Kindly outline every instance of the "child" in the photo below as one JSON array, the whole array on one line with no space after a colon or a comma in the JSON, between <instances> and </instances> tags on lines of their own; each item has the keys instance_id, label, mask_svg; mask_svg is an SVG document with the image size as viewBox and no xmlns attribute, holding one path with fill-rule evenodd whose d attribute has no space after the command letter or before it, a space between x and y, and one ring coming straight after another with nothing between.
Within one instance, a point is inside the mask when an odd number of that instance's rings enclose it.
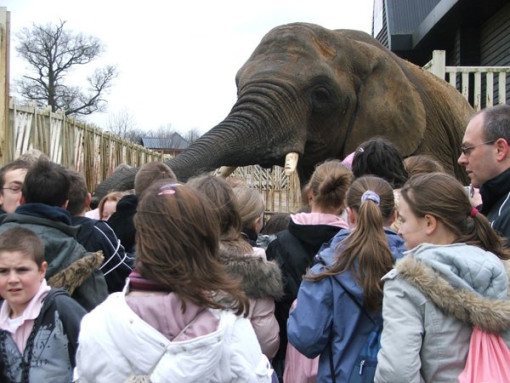
<instances>
[{"instance_id":1,"label":"child","mask_svg":"<svg viewBox=\"0 0 510 383\"><path fill-rule=\"evenodd\" d=\"M399 210L402 222L399 232L409 249L405 257L396 264L395 270L385 276L383 307L384 325L375 381L380 383L391 382L456 382L466 363L473 326L487 332L500 334L510 347L510 302L508 298L508 277L503 260L510 260L510 252L486 218L472 206L462 184L452 176L445 173L430 173L413 176L402 188Z\"/></svg>"},{"instance_id":2,"label":"child","mask_svg":"<svg viewBox=\"0 0 510 383\"><path fill-rule=\"evenodd\" d=\"M8 229L0 234L0 295L4 300L0 309L0 356L7 382L39 382L66 383L71 380L80 322L86 311L63 290L52 289L46 284L45 275L48 264L44 260L44 242L32 231L26 228L16 227Z\"/></svg>"},{"instance_id":3,"label":"child","mask_svg":"<svg viewBox=\"0 0 510 383\"><path fill-rule=\"evenodd\" d=\"M389 183L381 178L372 176L364 176L354 180L347 193L347 206L348 218L351 230L342 230L335 235L329 248L324 248L317 256L318 263L308 272L300 286L297 299L297 306L290 314L287 331L289 342L299 351L311 359L320 354L317 382L348 382L352 371L364 367L356 364L356 358L368 338L370 332L382 323L381 309L383 292L381 279L392 267L395 259L402 257L404 250L404 242L396 233L388 229L395 217L393 190Z\"/></svg>"},{"instance_id":4,"label":"child","mask_svg":"<svg viewBox=\"0 0 510 383\"><path fill-rule=\"evenodd\" d=\"M249 310L248 300L241 289L239 281L229 277L219 259L219 224L210 202L198 191L170 180L156 182L145 191L138 205L134 221L136 232L136 268L123 292L112 293L106 301L84 317L80 332L76 376L81 383L122 382L249 382L253 383L272 382L269 362L262 352L253 329L248 319L243 317Z\"/></svg>"}]
</instances>

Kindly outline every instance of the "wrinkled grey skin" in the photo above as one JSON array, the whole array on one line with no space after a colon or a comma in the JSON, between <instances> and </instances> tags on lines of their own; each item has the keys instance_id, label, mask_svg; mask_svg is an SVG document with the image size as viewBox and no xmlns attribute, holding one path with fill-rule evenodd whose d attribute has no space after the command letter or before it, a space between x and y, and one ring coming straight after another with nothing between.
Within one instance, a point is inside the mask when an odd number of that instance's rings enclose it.
<instances>
[{"instance_id":1,"label":"wrinkled grey skin","mask_svg":"<svg viewBox=\"0 0 510 383\"><path fill-rule=\"evenodd\" d=\"M366 33L352 30L329 30L313 24L296 23L275 27L266 35L236 76L238 99L227 117L205 134L185 151L167 163L181 181L222 166L242 166L258 164L264 167L275 165L283 166L285 155L290 152L299 152L298 172L302 185L308 180L316 164L331 158L342 159L355 150L360 143L374 136L384 136L394 142L404 156L425 153L434 155L447 170L463 181L467 181L466 175L457 162L464 130L468 120L474 111L460 93L447 83L419 67L399 58Z\"/></svg>"}]
</instances>

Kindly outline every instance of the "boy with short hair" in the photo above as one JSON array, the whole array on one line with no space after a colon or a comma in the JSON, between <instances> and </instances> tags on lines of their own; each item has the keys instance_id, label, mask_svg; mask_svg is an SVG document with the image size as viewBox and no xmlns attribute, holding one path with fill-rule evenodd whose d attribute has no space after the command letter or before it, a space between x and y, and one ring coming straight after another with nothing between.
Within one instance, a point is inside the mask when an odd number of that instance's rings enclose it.
<instances>
[{"instance_id":1,"label":"boy with short hair","mask_svg":"<svg viewBox=\"0 0 510 383\"><path fill-rule=\"evenodd\" d=\"M44 277L48 266L44 256L44 242L32 231L22 227L13 227L0 234L0 295L4 300L0 308L0 364L4 366L4 379L13 382L43 382L68 383L71 379L73 369L75 365L75 355L80 322L86 311L63 290L49 288Z\"/></svg>"},{"instance_id":2,"label":"boy with short hair","mask_svg":"<svg viewBox=\"0 0 510 383\"><path fill-rule=\"evenodd\" d=\"M0 233L12 227L24 227L33 231L43 240L45 248L45 259L48 263L47 279L53 278L55 274L67 268L90 255L83 246L78 243L75 237L78 228L72 226L71 215L66 209L69 197L70 181L67 169L60 165L50 161L46 158L39 158L37 162L30 167L24 179L20 201L20 205L13 214L7 214L0 226ZM71 270L64 279L66 283L61 285L66 287L72 295L87 311L91 310L105 299L108 295L107 285L103 274L94 263L85 263L86 267L82 268L80 273Z\"/></svg>"}]
</instances>

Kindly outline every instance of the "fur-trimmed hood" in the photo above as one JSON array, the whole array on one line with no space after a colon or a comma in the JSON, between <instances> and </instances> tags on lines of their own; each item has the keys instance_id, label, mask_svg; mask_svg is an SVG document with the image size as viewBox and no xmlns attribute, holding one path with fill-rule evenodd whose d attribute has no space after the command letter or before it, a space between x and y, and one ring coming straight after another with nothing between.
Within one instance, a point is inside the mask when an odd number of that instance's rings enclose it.
<instances>
[{"instance_id":1,"label":"fur-trimmed hood","mask_svg":"<svg viewBox=\"0 0 510 383\"><path fill-rule=\"evenodd\" d=\"M463 268L471 256L478 257L478 262L489 255L484 254L483 250L466 245L435 247L427 244L416 252L412 251L408 255L397 262L396 269L398 276L415 286L446 314L454 317L469 325L476 326L487 332L498 333L510 329L510 301L506 296L508 288L508 276L510 269L508 262L501 262L500 267L491 271L494 278L494 285L498 286L497 291L490 294L484 294L475 288L466 288L458 283L458 279L468 280L486 272L485 267L473 268ZM444 251L446 247L446 254L453 255L455 250L457 263L446 262L443 258L440 263L434 256L439 251ZM489 279L484 293L493 287L493 280ZM447 274L455 274L458 278L450 278Z\"/></svg>"},{"instance_id":2,"label":"fur-trimmed hood","mask_svg":"<svg viewBox=\"0 0 510 383\"><path fill-rule=\"evenodd\" d=\"M241 285L243 290L249 298L257 299L271 297L277 300L283 296L283 286L281 272L279 265L272 261L267 261L260 257L247 255L227 254L222 253L220 257L222 262L226 267L228 274L235 276L240 277L242 282Z\"/></svg>"}]
</instances>

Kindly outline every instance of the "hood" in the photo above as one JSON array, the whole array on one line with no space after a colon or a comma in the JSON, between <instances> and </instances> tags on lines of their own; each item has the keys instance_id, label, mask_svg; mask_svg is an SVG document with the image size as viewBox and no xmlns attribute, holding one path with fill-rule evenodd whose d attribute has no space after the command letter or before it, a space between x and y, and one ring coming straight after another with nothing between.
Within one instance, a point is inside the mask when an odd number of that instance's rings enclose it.
<instances>
[{"instance_id":1,"label":"hood","mask_svg":"<svg viewBox=\"0 0 510 383\"><path fill-rule=\"evenodd\" d=\"M26 204L18 206L15 211L16 214L26 215L36 217L43 218L58 222L61 222L67 225L71 225L71 217L70 213L66 210L60 207L56 206L52 206L42 203L26 203Z\"/></svg>"},{"instance_id":2,"label":"hood","mask_svg":"<svg viewBox=\"0 0 510 383\"><path fill-rule=\"evenodd\" d=\"M289 232L301 242L301 243L309 255L317 254L323 244L330 241L342 228L336 225L332 225L325 223L317 223L313 224L305 223L300 224L294 221L291 216L288 228ZM304 216L299 214L299 222L305 222ZM308 215L312 213L304 213Z\"/></svg>"},{"instance_id":3,"label":"hood","mask_svg":"<svg viewBox=\"0 0 510 383\"><path fill-rule=\"evenodd\" d=\"M223 343L230 333L236 320L236 316L232 312L215 310L205 310L207 315L213 315L217 320L213 330L202 335L182 340L171 341L149 324L143 320L128 306L123 292L112 294L94 310L85 316L82 322L83 337L96 339L90 343L99 342L107 349L112 350L112 355L107 358L119 359L119 364L122 368L131 369L132 374L143 377L151 370L150 381L165 382L199 382L203 376L211 376L217 373L219 364L223 355ZM108 375L103 377L103 381L118 381L118 371L104 371ZM182 315L175 315L169 320L180 319L184 317L178 304L178 310ZM193 324L199 331L202 326L198 318Z\"/></svg>"},{"instance_id":4,"label":"hood","mask_svg":"<svg viewBox=\"0 0 510 383\"><path fill-rule=\"evenodd\" d=\"M495 255L478 247L462 244L441 245L423 244L408 252L408 254L431 268L442 275L447 282L454 287L474 292L485 297L493 299L507 299L508 278L502 261Z\"/></svg>"},{"instance_id":5,"label":"hood","mask_svg":"<svg viewBox=\"0 0 510 383\"><path fill-rule=\"evenodd\" d=\"M138 196L134 194L130 194L123 196L118 202L115 208L119 211L136 211L136 210L138 203Z\"/></svg>"},{"instance_id":6,"label":"hood","mask_svg":"<svg viewBox=\"0 0 510 383\"><path fill-rule=\"evenodd\" d=\"M447 314L451 315L469 325L477 326L486 332L497 333L510 329L510 300L506 299L508 288L508 262L504 263L498 259L499 265L491 260L486 264L484 258L497 257L480 249L465 245L456 245L444 246L448 250L445 257L441 258L434 254L433 249L437 254L438 246L425 244L416 248L420 254L418 258L412 253L397 262L396 267L399 276L418 288L422 293L426 295L440 308ZM465 258L473 258L478 259L479 263L461 260ZM457 250L457 260L452 260L452 250ZM424 255L431 255L431 261L425 261ZM488 278L489 282L482 285L481 279Z\"/></svg>"},{"instance_id":7,"label":"hood","mask_svg":"<svg viewBox=\"0 0 510 383\"><path fill-rule=\"evenodd\" d=\"M349 227L347 222L339 216L332 214L312 212L313 213L309 213L301 212L303 213L291 214L291 220L295 223L299 225L325 225L334 226L339 228L348 229Z\"/></svg>"},{"instance_id":8,"label":"hood","mask_svg":"<svg viewBox=\"0 0 510 383\"><path fill-rule=\"evenodd\" d=\"M231 255L222 254L220 259L226 267L228 274L241 278L241 285L243 290L249 298L257 299L271 297L278 301L283 295L283 287L281 271L278 265L272 261L266 261L262 258L255 256Z\"/></svg>"}]
</instances>

